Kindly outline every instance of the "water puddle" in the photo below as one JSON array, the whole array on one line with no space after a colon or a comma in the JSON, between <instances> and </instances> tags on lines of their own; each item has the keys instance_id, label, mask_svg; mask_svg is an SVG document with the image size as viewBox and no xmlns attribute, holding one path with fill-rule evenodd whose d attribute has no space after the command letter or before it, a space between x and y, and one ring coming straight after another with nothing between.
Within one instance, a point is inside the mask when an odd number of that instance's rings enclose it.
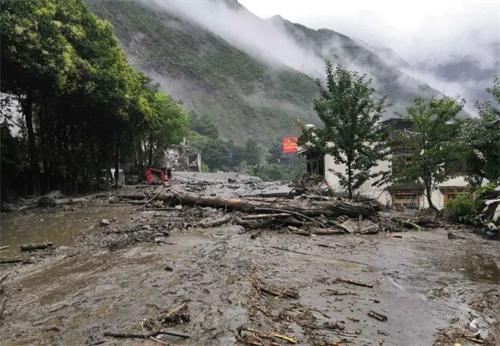
<instances>
[{"instance_id":1,"label":"water puddle","mask_svg":"<svg viewBox=\"0 0 500 346\"><path fill-rule=\"evenodd\" d=\"M67 245L71 245L80 233L89 230L99 223L102 218L112 219L116 217L120 221L126 221L132 209L130 207L118 206L91 206L73 211L36 210L28 212L17 212L0 215L0 248L4 246L9 246L9 248L4 250L0 250L0 259L18 255L20 245L25 244L51 242L56 246Z\"/></svg>"},{"instance_id":2,"label":"water puddle","mask_svg":"<svg viewBox=\"0 0 500 346\"><path fill-rule=\"evenodd\" d=\"M470 281L488 283L500 283L500 270L495 260L491 257L477 253L472 254L468 253L462 255L453 257L444 264L444 269L460 273Z\"/></svg>"}]
</instances>

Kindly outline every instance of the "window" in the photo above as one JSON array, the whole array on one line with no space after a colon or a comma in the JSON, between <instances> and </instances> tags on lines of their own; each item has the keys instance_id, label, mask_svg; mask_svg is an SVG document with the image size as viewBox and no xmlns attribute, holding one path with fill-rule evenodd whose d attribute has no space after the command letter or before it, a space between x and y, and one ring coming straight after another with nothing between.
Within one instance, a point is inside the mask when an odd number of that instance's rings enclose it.
<instances>
[{"instance_id":1,"label":"window","mask_svg":"<svg viewBox=\"0 0 500 346\"><path fill-rule=\"evenodd\" d=\"M418 191L410 191L404 192L401 191L397 192L393 192L391 193L392 201L392 205L395 207L414 208L418 208L420 203L419 204L420 200L421 193Z\"/></svg>"}]
</instances>

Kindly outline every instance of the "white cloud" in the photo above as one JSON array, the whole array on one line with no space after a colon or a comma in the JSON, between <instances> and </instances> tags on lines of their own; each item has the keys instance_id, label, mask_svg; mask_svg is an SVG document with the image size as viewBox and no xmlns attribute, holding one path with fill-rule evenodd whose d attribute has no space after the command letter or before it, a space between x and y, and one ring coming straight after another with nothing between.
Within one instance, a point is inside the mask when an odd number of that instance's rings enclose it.
<instances>
[{"instance_id":1,"label":"white cloud","mask_svg":"<svg viewBox=\"0 0 500 346\"><path fill-rule=\"evenodd\" d=\"M315 28L329 28L372 45L384 46L390 48L416 68L411 74L418 77L437 89L447 93L458 94L468 99L469 112L478 93L491 83L494 74L500 74L500 0L421 0L417 1L383 0L239 0L240 3L259 16L266 17L279 14L288 19ZM477 78L449 80L435 74L434 68L455 61L468 61L487 71L492 72L491 78Z\"/></svg>"},{"instance_id":2,"label":"white cloud","mask_svg":"<svg viewBox=\"0 0 500 346\"><path fill-rule=\"evenodd\" d=\"M154 3L192 20L214 32L241 49L272 62L278 62L317 77L323 76L323 61L315 53L299 44L286 33L280 21L262 21L259 17L266 18L278 14L287 19L314 28L328 28L347 35L373 46L389 47L405 60L418 69L410 70L409 74L417 77L436 89L446 93L467 98L468 106L472 106L479 90L483 90L490 83L483 77L450 81L438 76L433 68L461 57L468 57L462 61L475 63L481 68L492 71L499 66L498 59L500 55L500 0L491 1L469 0L424 0L416 1L364 0L239 0L251 13L226 4L234 0L141 0L148 3ZM351 65L355 62L349 61L347 66L362 71L361 67ZM342 55L341 49L337 48L338 53Z\"/></svg>"},{"instance_id":3,"label":"white cloud","mask_svg":"<svg viewBox=\"0 0 500 346\"><path fill-rule=\"evenodd\" d=\"M154 3L182 16L188 18L205 27L238 47L270 62L278 62L317 77L322 75L324 62L312 52L298 45L284 30L280 24L272 21L264 21L250 12L229 7L223 1L199 0L192 1L180 0L141 0L148 3Z\"/></svg>"},{"instance_id":4,"label":"white cloud","mask_svg":"<svg viewBox=\"0 0 500 346\"><path fill-rule=\"evenodd\" d=\"M307 0L239 0L243 5L259 16L266 17L279 14L288 19L315 28L329 28L360 39L371 44L377 44L387 46L393 49L404 58L412 62L425 59L427 55L447 56L458 53L463 53L480 56L483 52L477 48L500 40L500 0L426 0L412 1L390 0ZM492 53L488 53L483 59L493 60Z\"/></svg>"}]
</instances>

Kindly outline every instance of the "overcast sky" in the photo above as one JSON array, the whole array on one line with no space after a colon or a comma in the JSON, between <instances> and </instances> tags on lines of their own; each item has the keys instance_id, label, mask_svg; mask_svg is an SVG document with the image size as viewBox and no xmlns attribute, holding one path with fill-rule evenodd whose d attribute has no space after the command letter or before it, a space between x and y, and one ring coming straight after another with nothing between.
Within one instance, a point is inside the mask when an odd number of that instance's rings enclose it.
<instances>
[{"instance_id":1,"label":"overcast sky","mask_svg":"<svg viewBox=\"0 0 500 346\"><path fill-rule=\"evenodd\" d=\"M470 55L490 66L499 55L498 45L494 49L493 42L500 42L500 0L420 0L416 1L398 0L238 0L246 7L257 15L265 18L278 14L287 19L315 28L329 28L369 43L390 47L405 59L413 63L437 57L442 61L452 55Z\"/></svg>"}]
</instances>

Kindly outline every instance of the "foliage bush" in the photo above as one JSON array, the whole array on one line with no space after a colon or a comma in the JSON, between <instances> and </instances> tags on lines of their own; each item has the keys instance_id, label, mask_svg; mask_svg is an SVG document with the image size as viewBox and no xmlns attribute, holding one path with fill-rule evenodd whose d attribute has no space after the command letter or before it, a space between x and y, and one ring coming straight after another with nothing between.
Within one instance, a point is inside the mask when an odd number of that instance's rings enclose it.
<instances>
[{"instance_id":1,"label":"foliage bush","mask_svg":"<svg viewBox=\"0 0 500 346\"><path fill-rule=\"evenodd\" d=\"M463 192L450 201L448 203L445 209L445 215L451 220L463 223L472 224L476 224L478 215L481 211L484 196L489 192L494 190L495 186L492 182L483 186Z\"/></svg>"},{"instance_id":2,"label":"foliage bush","mask_svg":"<svg viewBox=\"0 0 500 346\"><path fill-rule=\"evenodd\" d=\"M448 203L445 209L445 213L449 219L459 222L466 223L473 223L480 205L474 197L470 192L463 192L450 201Z\"/></svg>"},{"instance_id":3,"label":"foliage bush","mask_svg":"<svg viewBox=\"0 0 500 346\"><path fill-rule=\"evenodd\" d=\"M290 181L295 179L304 174L306 170L305 163L301 162L300 164L296 165L289 165L274 163L269 163L261 165L252 166L248 168L248 173L259 177L265 181L272 181L285 180Z\"/></svg>"}]
</instances>

